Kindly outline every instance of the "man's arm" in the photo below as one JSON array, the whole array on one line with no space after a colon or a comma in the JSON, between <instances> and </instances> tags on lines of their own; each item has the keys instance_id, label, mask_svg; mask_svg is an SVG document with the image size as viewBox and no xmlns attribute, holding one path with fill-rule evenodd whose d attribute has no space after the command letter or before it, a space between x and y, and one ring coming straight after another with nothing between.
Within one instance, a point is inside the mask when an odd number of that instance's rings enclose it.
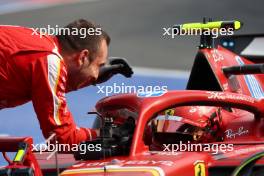
<instances>
[{"instance_id":1,"label":"man's arm","mask_svg":"<svg viewBox=\"0 0 264 176\"><path fill-rule=\"evenodd\" d=\"M39 58L35 64L33 68L32 75L32 100L35 111L36 111L42 132L45 138L47 138L53 133L55 133L59 143L76 144L80 143L81 141L90 140L96 137L96 132L91 129L81 128L77 127L74 121L71 113L68 109L65 96L65 90L66 86L67 74L65 66L63 61L57 55L51 54L43 58Z\"/></svg>"}]
</instances>

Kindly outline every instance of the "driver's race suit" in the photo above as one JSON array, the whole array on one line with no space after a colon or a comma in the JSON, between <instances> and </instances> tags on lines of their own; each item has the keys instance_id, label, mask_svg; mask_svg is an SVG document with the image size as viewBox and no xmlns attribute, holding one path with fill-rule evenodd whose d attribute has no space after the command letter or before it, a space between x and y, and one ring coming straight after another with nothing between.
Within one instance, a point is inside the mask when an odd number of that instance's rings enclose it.
<instances>
[{"instance_id":1,"label":"driver's race suit","mask_svg":"<svg viewBox=\"0 0 264 176\"><path fill-rule=\"evenodd\" d=\"M96 137L96 132L91 129L77 127L73 119L72 115L67 106L65 97L67 77L67 70L63 59L59 52L59 46L56 37L45 35L38 35L33 29L16 26L0 26L0 109L18 106L32 100L35 112L39 121L42 132L45 138L48 138L52 133L56 134L59 143L76 144L85 140L90 140Z\"/></svg>"}]
</instances>

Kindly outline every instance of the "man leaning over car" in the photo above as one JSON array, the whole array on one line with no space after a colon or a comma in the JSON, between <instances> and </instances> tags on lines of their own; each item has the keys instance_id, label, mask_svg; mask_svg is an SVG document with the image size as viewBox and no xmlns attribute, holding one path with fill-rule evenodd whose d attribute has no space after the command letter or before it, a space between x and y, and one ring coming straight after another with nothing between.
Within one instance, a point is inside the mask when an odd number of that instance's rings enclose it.
<instances>
[{"instance_id":1,"label":"man leaning over car","mask_svg":"<svg viewBox=\"0 0 264 176\"><path fill-rule=\"evenodd\" d=\"M45 138L49 137L51 133L55 133L59 143L72 144L76 144L86 140L91 140L98 135L98 130L78 127L75 123L72 115L67 106L65 93L79 89L92 84L96 84L104 82L111 78L115 74L120 73L127 77L131 77L133 73L131 68L124 59L119 59L108 61L108 47L110 43L110 37L103 29L99 35L88 35L85 37L70 34L51 36L42 34L38 35L34 34L32 29L18 26L0 26L0 109L18 106L27 102L32 101L43 134ZM80 19L69 24L64 28L75 29L87 28L87 30L93 28L98 28L98 26L86 20Z\"/></svg>"}]
</instances>

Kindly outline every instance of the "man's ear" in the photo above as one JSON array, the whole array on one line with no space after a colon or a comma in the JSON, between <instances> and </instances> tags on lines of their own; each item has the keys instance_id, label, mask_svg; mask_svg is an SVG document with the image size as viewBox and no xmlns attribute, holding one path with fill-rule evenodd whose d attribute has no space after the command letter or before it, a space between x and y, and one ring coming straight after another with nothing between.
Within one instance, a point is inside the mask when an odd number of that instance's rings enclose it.
<instances>
[{"instance_id":1,"label":"man's ear","mask_svg":"<svg viewBox=\"0 0 264 176\"><path fill-rule=\"evenodd\" d=\"M85 49L81 51L80 52L77 59L78 63L78 66L81 66L85 63L89 64L90 59L89 61L89 59L90 55L89 50Z\"/></svg>"}]
</instances>

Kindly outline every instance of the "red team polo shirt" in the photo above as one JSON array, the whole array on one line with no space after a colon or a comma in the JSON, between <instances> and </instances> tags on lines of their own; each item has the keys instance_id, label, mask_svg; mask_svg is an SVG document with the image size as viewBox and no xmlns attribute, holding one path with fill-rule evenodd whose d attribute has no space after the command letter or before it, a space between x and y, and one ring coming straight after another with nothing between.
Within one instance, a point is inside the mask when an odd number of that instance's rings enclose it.
<instances>
[{"instance_id":1,"label":"red team polo shirt","mask_svg":"<svg viewBox=\"0 0 264 176\"><path fill-rule=\"evenodd\" d=\"M91 129L77 127L74 121L71 113L68 109L65 96L67 77L67 70L63 59L58 50L59 46L55 37L47 36L41 36L34 34L33 29L16 26L0 26L0 109L18 106L27 102L32 101L43 134L46 139L53 133L56 132L57 140L61 143L76 144L86 140L90 140L96 137L95 131Z\"/></svg>"}]
</instances>

